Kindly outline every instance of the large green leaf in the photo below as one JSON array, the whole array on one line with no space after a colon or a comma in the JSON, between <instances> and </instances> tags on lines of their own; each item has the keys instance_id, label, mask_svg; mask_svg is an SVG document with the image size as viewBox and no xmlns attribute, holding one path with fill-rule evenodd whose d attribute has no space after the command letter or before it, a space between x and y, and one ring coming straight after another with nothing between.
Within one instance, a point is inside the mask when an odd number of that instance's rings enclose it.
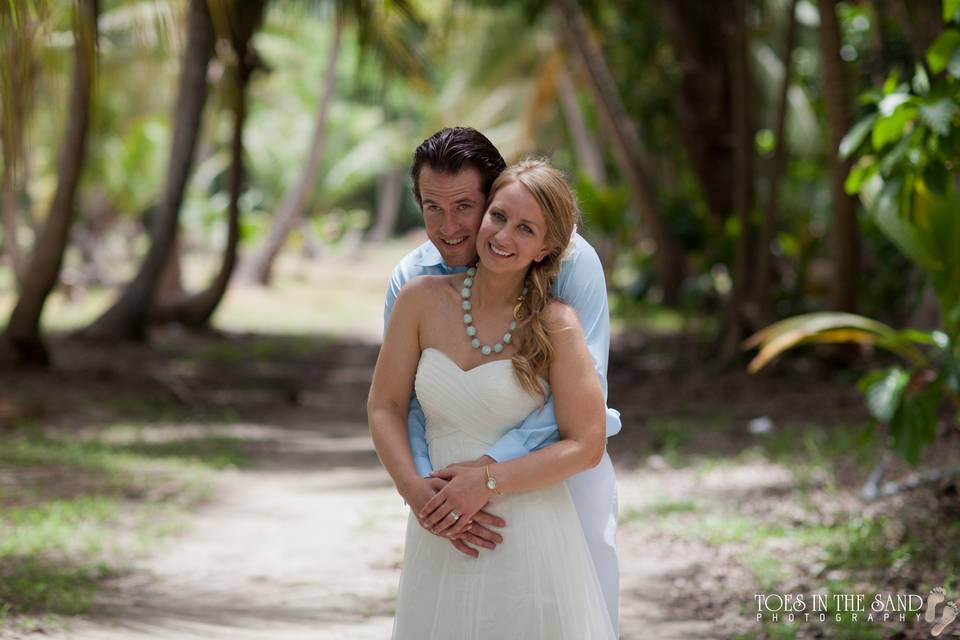
<instances>
[{"instance_id":1,"label":"large green leaf","mask_svg":"<svg viewBox=\"0 0 960 640\"><path fill-rule=\"evenodd\" d=\"M901 397L899 406L890 423L894 449L902 458L913 466L917 465L923 449L935 441L937 432L937 410L941 401L940 389L932 384L916 393L906 393Z\"/></svg>"},{"instance_id":2,"label":"large green leaf","mask_svg":"<svg viewBox=\"0 0 960 640\"><path fill-rule=\"evenodd\" d=\"M942 12L943 22L949 22L955 20L960 19L960 0L943 0Z\"/></svg>"},{"instance_id":3,"label":"large green leaf","mask_svg":"<svg viewBox=\"0 0 960 640\"><path fill-rule=\"evenodd\" d=\"M874 149L879 150L886 145L900 138L903 134L908 124L916 118L917 114L917 109L910 105L904 105L899 107L889 115L879 118L876 122L872 130L871 140Z\"/></svg>"},{"instance_id":4,"label":"large green leaf","mask_svg":"<svg viewBox=\"0 0 960 640\"><path fill-rule=\"evenodd\" d=\"M916 226L905 216L901 213L899 202L903 183L901 179L897 178L878 183L879 188L876 192L866 184L861 193L870 212L885 235L910 259L929 273L938 272L942 266L927 236L919 232Z\"/></svg>"},{"instance_id":5,"label":"large green leaf","mask_svg":"<svg viewBox=\"0 0 960 640\"><path fill-rule=\"evenodd\" d=\"M863 184L878 173L880 166L873 158L867 158L853 166L845 181L844 186L845 192L851 196L859 192Z\"/></svg>"},{"instance_id":6,"label":"large green leaf","mask_svg":"<svg viewBox=\"0 0 960 640\"><path fill-rule=\"evenodd\" d=\"M923 105L919 109L919 113L921 120L935 132L939 135L943 136L949 133L952 120L960 112L960 108L950 98L942 98L932 103Z\"/></svg>"},{"instance_id":7,"label":"large green leaf","mask_svg":"<svg viewBox=\"0 0 960 640\"><path fill-rule=\"evenodd\" d=\"M902 336L889 326L866 317L846 313L823 312L802 315L773 324L750 336L743 344L744 349L760 347L760 351L748 365L748 371L753 374L784 352L799 345L820 342L824 343L847 342L875 345L888 349L918 364L925 362L923 354L912 345L912 341Z\"/></svg>"},{"instance_id":8,"label":"large green leaf","mask_svg":"<svg viewBox=\"0 0 960 640\"><path fill-rule=\"evenodd\" d=\"M870 133L875 123L879 116L877 113L872 113L858 121L844 137L839 146L839 154L841 158L845 159L851 155L863 142Z\"/></svg>"},{"instance_id":9,"label":"large green leaf","mask_svg":"<svg viewBox=\"0 0 960 640\"><path fill-rule=\"evenodd\" d=\"M948 29L943 32L940 35L928 49L926 55L927 62L932 72L936 74L944 70L949 65L957 50L960 49L960 32L955 29Z\"/></svg>"},{"instance_id":10,"label":"large green leaf","mask_svg":"<svg viewBox=\"0 0 960 640\"><path fill-rule=\"evenodd\" d=\"M910 379L910 374L902 368L896 367L890 369L873 372L864 378L861 385L865 395L867 407L872 416L883 423L888 423L892 420L895 413L900 404L903 393Z\"/></svg>"}]
</instances>

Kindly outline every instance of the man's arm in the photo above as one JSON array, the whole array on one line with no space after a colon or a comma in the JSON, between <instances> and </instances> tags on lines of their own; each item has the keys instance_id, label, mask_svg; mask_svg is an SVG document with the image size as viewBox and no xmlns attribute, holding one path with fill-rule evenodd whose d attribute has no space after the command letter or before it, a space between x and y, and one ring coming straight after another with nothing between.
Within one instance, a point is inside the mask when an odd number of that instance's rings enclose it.
<instances>
[{"instance_id":1,"label":"man's arm","mask_svg":"<svg viewBox=\"0 0 960 640\"><path fill-rule=\"evenodd\" d=\"M415 467L422 477L428 476L433 469L429 458L428 447L425 436L425 417L415 394L412 392L408 409L407 422L408 439ZM406 281L403 269L399 265L394 271L388 283L384 309L384 335L386 330L394 306L399 293Z\"/></svg>"},{"instance_id":2,"label":"man's arm","mask_svg":"<svg viewBox=\"0 0 960 640\"><path fill-rule=\"evenodd\" d=\"M607 398L607 368L609 352L610 328L608 300L602 265L596 253L588 243L578 238L578 249L576 255L565 263L558 280L557 295L575 310L582 326L589 353L599 378L605 403ZM503 462L525 455L548 444L560 440L553 396L551 394L543 409L532 414L520 425L504 434L485 454L494 460ZM619 432L621 425L618 412L608 408L606 412L606 433L608 437Z\"/></svg>"}]
</instances>

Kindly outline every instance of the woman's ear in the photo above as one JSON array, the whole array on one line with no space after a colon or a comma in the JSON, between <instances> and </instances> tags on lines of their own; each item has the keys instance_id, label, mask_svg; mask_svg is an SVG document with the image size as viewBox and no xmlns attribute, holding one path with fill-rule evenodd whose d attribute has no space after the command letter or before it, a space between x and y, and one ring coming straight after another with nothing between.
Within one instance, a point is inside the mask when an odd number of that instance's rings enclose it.
<instances>
[{"instance_id":1,"label":"woman's ear","mask_svg":"<svg viewBox=\"0 0 960 640\"><path fill-rule=\"evenodd\" d=\"M534 261L538 263L542 261L546 257L550 254L551 250L548 246L544 246L539 253L535 256Z\"/></svg>"}]
</instances>

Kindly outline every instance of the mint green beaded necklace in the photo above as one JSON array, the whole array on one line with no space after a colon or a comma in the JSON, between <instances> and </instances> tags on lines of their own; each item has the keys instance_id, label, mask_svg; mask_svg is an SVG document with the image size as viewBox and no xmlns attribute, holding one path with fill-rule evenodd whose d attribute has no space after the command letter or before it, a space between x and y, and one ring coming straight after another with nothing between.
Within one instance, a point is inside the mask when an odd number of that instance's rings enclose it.
<instances>
[{"instance_id":1,"label":"mint green beaded necklace","mask_svg":"<svg viewBox=\"0 0 960 640\"><path fill-rule=\"evenodd\" d=\"M498 342L493 345L482 344L477 335L477 331L473 324L473 318L471 313L472 305L470 300L476 274L476 268L472 267L467 270L467 274L461 294L463 298L462 307L464 311L463 321L466 326L466 334L471 340L471 344L474 349L479 349L484 356L488 356L494 353L501 353L506 345L510 344L512 339L512 333L517 327L516 319L510 322L509 329L503 336L502 341ZM526 294L528 290L526 286L522 290L521 297Z\"/></svg>"}]
</instances>

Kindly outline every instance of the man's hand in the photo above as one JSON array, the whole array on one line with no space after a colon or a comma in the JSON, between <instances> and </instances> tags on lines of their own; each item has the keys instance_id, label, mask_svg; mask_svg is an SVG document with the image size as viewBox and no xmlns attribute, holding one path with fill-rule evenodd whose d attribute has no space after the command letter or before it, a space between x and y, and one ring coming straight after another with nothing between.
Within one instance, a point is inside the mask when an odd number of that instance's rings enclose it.
<instances>
[{"instance_id":1,"label":"man's hand","mask_svg":"<svg viewBox=\"0 0 960 640\"><path fill-rule=\"evenodd\" d=\"M424 505L418 516L435 534L455 537L466 531L472 522L474 516L488 501L490 493L486 486L486 475L483 469L476 466L452 465L441 470L433 472L430 477L448 480L448 484Z\"/></svg>"},{"instance_id":2,"label":"man's hand","mask_svg":"<svg viewBox=\"0 0 960 640\"><path fill-rule=\"evenodd\" d=\"M458 550L475 558L479 556L479 551L465 543L469 542L475 546L490 550L494 550L498 544L503 542L502 536L489 528L493 526L501 528L506 525L505 520L482 510L477 512L473 519L473 523L469 525L464 533L451 541Z\"/></svg>"}]
</instances>

